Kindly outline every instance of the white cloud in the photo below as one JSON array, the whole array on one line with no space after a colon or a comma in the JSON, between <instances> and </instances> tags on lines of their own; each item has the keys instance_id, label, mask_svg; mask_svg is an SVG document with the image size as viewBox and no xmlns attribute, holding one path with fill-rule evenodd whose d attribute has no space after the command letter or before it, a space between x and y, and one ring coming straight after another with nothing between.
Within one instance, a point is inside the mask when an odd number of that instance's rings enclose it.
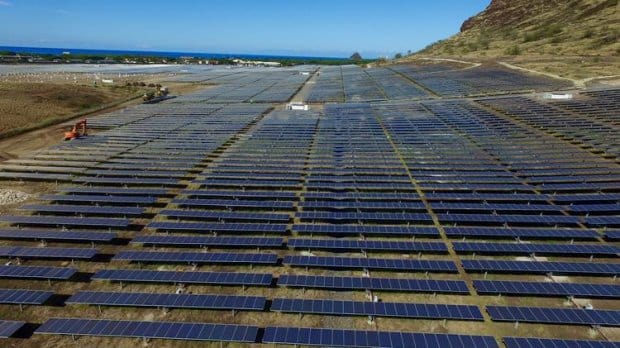
<instances>
[{"instance_id":1,"label":"white cloud","mask_svg":"<svg viewBox=\"0 0 620 348\"><path fill-rule=\"evenodd\" d=\"M4 0L0 0L0 6L11 6L12 4L11 2Z\"/></svg>"}]
</instances>

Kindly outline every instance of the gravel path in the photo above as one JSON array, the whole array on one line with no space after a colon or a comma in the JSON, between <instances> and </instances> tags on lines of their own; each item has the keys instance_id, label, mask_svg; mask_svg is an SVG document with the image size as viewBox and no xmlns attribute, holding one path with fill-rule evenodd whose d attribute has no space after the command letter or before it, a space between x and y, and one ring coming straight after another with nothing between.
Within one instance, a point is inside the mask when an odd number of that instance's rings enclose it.
<instances>
[{"instance_id":1,"label":"gravel path","mask_svg":"<svg viewBox=\"0 0 620 348\"><path fill-rule=\"evenodd\" d=\"M32 197L29 194L19 191L7 189L0 189L0 205L7 205L19 203L24 201Z\"/></svg>"}]
</instances>

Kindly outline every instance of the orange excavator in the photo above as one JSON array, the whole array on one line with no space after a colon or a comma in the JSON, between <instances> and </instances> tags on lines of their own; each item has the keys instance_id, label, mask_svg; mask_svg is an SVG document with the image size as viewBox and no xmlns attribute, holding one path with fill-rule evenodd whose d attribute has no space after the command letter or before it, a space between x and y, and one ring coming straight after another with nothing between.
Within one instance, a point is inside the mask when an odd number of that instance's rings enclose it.
<instances>
[{"instance_id":1,"label":"orange excavator","mask_svg":"<svg viewBox=\"0 0 620 348\"><path fill-rule=\"evenodd\" d=\"M65 132L64 137L64 141L72 140L85 136L87 136L87 121L88 120L84 119L83 120L76 122L71 131Z\"/></svg>"}]
</instances>

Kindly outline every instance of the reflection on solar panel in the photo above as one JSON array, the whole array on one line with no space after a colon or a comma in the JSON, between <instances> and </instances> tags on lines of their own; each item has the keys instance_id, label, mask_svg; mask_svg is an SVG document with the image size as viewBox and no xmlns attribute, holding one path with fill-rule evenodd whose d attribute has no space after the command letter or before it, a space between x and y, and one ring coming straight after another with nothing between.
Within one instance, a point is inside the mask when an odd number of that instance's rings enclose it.
<instances>
[{"instance_id":1,"label":"reflection on solar panel","mask_svg":"<svg viewBox=\"0 0 620 348\"><path fill-rule=\"evenodd\" d=\"M183 340L216 341L242 342L251 343L256 342L258 328L250 326L217 324L172 322L101 320L77 318L51 318L44 323L36 330L34 334L44 334L86 336L125 337Z\"/></svg>"},{"instance_id":2,"label":"reflection on solar panel","mask_svg":"<svg viewBox=\"0 0 620 348\"><path fill-rule=\"evenodd\" d=\"M78 226L89 227L112 228L127 228L130 224L130 220L126 219L108 218L86 218L64 217L38 216L20 216L2 215L0 217L0 221L9 222L13 224L23 225L62 226Z\"/></svg>"},{"instance_id":3,"label":"reflection on solar panel","mask_svg":"<svg viewBox=\"0 0 620 348\"><path fill-rule=\"evenodd\" d=\"M91 279L96 280L104 280L134 282L164 283L197 284L231 285L266 286L272 284L272 275L259 273L239 273L217 272L161 271L143 270L127 270L119 269L113 270L105 269L96 272Z\"/></svg>"},{"instance_id":4,"label":"reflection on solar panel","mask_svg":"<svg viewBox=\"0 0 620 348\"><path fill-rule=\"evenodd\" d=\"M113 306L150 307L201 309L262 310L265 307L266 299L263 297L239 296L195 294L176 294L154 293L130 293L108 292L80 291L64 302L68 304L83 304Z\"/></svg>"},{"instance_id":5,"label":"reflection on solar panel","mask_svg":"<svg viewBox=\"0 0 620 348\"><path fill-rule=\"evenodd\" d=\"M49 299L53 294L53 292L49 291L26 290L16 289L0 289L0 303L5 304L41 305Z\"/></svg>"},{"instance_id":6,"label":"reflection on solar panel","mask_svg":"<svg viewBox=\"0 0 620 348\"><path fill-rule=\"evenodd\" d=\"M468 320L484 320L478 306L433 304L399 303L377 302L360 302L350 301L328 300L294 299L276 298L272 302L271 310L282 312L339 315L359 315L408 318L443 319Z\"/></svg>"},{"instance_id":7,"label":"reflection on solar panel","mask_svg":"<svg viewBox=\"0 0 620 348\"><path fill-rule=\"evenodd\" d=\"M376 290L385 291L404 291L419 292L468 294L469 292L465 282L458 280L441 280L419 279L393 278L348 277L322 276L298 275L281 275L278 279L277 285L281 286L311 288L340 289Z\"/></svg>"},{"instance_id":8,"label":"reflection on solar panel","mask_svg":"<svg viewBox=\"0 0 620 348\"><path fill-rule=\"evenodd\" d=\"M538 323L588 325L615 326L620 326L620 311L588 309L562 308L532 307L514 307L492 306L487 306L487 310L493 321L529 322Z\"/></svg>"},{"instance_id":9,"label":"reflection on solar panel","mask_svg":"<svg viewBox=\"0 0 620 348\"><path fill-rule=\"evenodd\" d=\"M503 340L506 345L506 348L568 348L566 347L575 348L616 348L620 346L620 342L604 341L576 340L553 339L545 338L533 338L511 337L504 337Z\"/></svg>"},{"instance_id":10,"label":"reflection on solar panel","mask_svg":"<svg viewBox=\"0 0 620 348\"><path fill-rule=\"evenodd\" d=\"M491 336L478 336L443 334L434 334L376 331L363 331L336 329L281 327L266 327L262 343L283 344L325 346L370 347L414 347L437 348L469 348L473 347L498 348L497 342Z\"/></svg>"},{"instance_id":11,"label":"reflection on solar panel","mask_svg":"<svg viewBox=\"0 0 620 348\"><path fill-rule=\"evenodd\" d=\"M195 252L158 252L136 251L121 251L114 256L113 260L140 262L160 262L177 263L181 262L194 263L209 263L254 264L275 264L278 258L276 254L262 254L240 253L217 253Z\"/></svg>"},{"instance_id":12,"label":"reflection on solar panel","mask_svg":"<svg viewBox=\"0 0 620 348\"><path fill-rule=\"evenodd\" d=\"M508 281L474 280L474 287L479 294L525 295L544 296L567 296L593 298L620 298L620 285L612 284L578 283L560 283L540 282Z\"/></svg>"},{"instance_id":13,"label":"reflection on solar panel","mask_svg":"<svg viewBox=\"0 0 620 348\"><path fill-rule=\"evenodd\" d=\"M0 338L8 338L12 336L13 335L26 324L24 321L18 321L0 320Z\"/></svg>"},{"instance_id":14,"label":"reflection on solar panel","mask_svg":"<svg viewBox=\"0 0 620 348\"><path fill-rule=\"evenodd\" d=\"M444 272L452 273L457 272L456 266L452 261L436 260L389 259L369 258L324 257L314 256L285 256L283 263L293 266L330 268L359 268L372 269L395 270L423 271Z\"/></svg>"}]
</instances>

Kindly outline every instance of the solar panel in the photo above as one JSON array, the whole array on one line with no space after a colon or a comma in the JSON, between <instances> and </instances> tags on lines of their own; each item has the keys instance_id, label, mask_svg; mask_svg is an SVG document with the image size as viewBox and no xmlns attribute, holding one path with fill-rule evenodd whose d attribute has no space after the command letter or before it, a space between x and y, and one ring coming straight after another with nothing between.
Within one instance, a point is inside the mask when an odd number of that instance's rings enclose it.
<instances>
[{"instance_id":1,"label":"solar panel","mask_svg":"<svg viewBox=\"0 0 620 348\"><path fill-rule=\"evenodd\" d=\"M126 250L118 252L112 260L139 262L144 262L185 263L213 263L236 264L276 264L278 259L277 254L239 253L218 253L196 252L163 252L133 251Z\"/></svg>"},{"instance_id":2,"label":"solar panel","mask_svg":"<svg viewBox=\"0 0 620 348\"><path fill-rule=\"evenodd\" d=\"M306 328L288 327L266 327L263 338L262 343L318 346L375 347L414 347L437 348L469 348L474 347L499 348L493 337L489 336L479 336L444 334L416 333L400 332L350 330L343 329Z\"/></svg>"},{"instance_id":3,"label":"solar panel","mask_svg":"<svg viewBox=\"0 0 620 348\"><path fill-rule=\"evenodd\" d=\"M197 294L177 294L155 293L133 293L111 292L79 291L64 302L67 304L83 304L113 306L146 307L180 308L195 309L219 309L242 310L263 310L265 307L266 300L264 297L248 296L240 296Z\"/></svg>"},{"instance_id":4,"label":"solar panel","mask_svg":"<svg viewBox=\"0 0 620 348\"><path fill-rule=\"evenodd\" d=\"M514 243L461 242L453 242L454 251L461 253L501 254L499 255L512 254L533 254L589 256L593 255L614 256L620 254L620 248L612 245L602 244L546 244Z\"/></svg>"},{"instance_id":5,"label":"solar panel","mask_svg":"<svg viewBox=\"0 0 620 348\"><path fill-rule=\"evenodd\" d=\"M220 237L186 236L170 236L148 235L146 236L139 236L134 238L130 243L137 243L149 245L168 245L201 247L206 246L239 247L280 247L283 243L283 238L249 237Z\"/></svg>"},{"instance_id":6,"label":"solar panel","mask_svg":"<svg viewBox=\"0 0 620 348\"><path fill-rule=\"evenodd\" d=\"M439 237L439 231L434 227L421 227L399 226L356 225L333 225L311 224L294 224L292 228L293 231L299 233L324 234L332 234L336 235L341 234L372 235L395 235L418 236Z\"/></svg>"},{"instance_id":7,"label":"solar panel","mask_svg":"<svg viewBox=\"0 0 620 348\"><path fill-rule=\"evenodd\" d=\"M514 261L492 260L462 260L462 264L466 271L473 272L487 272L510 273L541 274L553 273L554 274L583 275L591 275L614 276L620 274L620 264L616 263L604 263L590 262L586 263L566 262L530 261Z\"/></svg>"},{"instance_id":8,"label":"solar panel","mask_svg":"<svg viewBox=\"0 0 620 348\"><path fill-rule=\"evenodd\" d=\"M509 281L474 280L474 287L479 294L491 294L514 295L525 296L523 295L546 296L567 296L591 298L620 298L620 285L612 284L580 283L561 283L539 282Z\"/></svg>"},{"instance_id":9,"label":"solar panel","mask_svg":"<svg viewBox=\"0 0 620 348\"><path fill-rule=\"evenodd\" d=\"M165 189L153 189L131 188L105 187L63 187L58 189L61 192L74 193L87 194L91 194L95 193L111 195L130 196L130 195L147 196L160 196L168 194L168 191Z\"/></svg>"},{"instance_id":10,"label":"solar panel","mask_svg":"<svg viewBox=\"0 0 620 348\"><path fill-rule=\"evenodd\" d=\"M77 269L71 268L50 267L34 266L4 265L0 265L0 278L45 279L66 280L72 277L77 271Z\"/></svg>"},{"instance_id":11,"label":"solar panel","mask_svg":"<svg viewBox=\"0 0 620 348\"><path fill-rule=\"evenodd\" d=\"M41 305L49 299L54 293L51 291L23 290L24 289L0 289L0 303L5 304L37 305Z\"/></svg>"},{"instance_id":12,"label":"solar panel","mask_svg":"<svg viewBox=\"0 0 620 348\"><path fill-rule=\"evenodd\" d=\"M456 280L441 280L419 279L395 278L346 277L328 276L294 275L281 275L278 279L278 286L332 289L348 289L369 290L392 291L428 292L435 293L447 293L468 294L469 291L464 281Z\"/></svg>"},{"instance_id":13,"label":"solar panel","mask_svg":"<svg viewBox=\"0 0 620 348\"><path fill-rule=\"evenodd\" d=\"M135 207L119 207L99 206L77 205L64 205L56 204L48 205L32 204L30 205L24 205L18 209L21 210L41 212L58 213L82 214L103 215L112 215L129 216L127 215L138 216L144 214L144 209Z\"/></svg>"},{"instance_id":14,"label":"solar panel","mask_svg":"<svg viewBox=\"0 0 620 348\"><path fill-rule=\"evenodd\" d=\"M24 321L16 321L4 320L0 320L0 338L8 338L12 336L26 324Z\"/></svg>"},{"instance_id":15,"label":"solar panel","mask_svg":"<svg viewBox=\"0 0 620 348\"><path fill-rule=\"evenodd\" d=\"M303 313L337 315L360 315L386 317L437 319L474 320L483 321L482 314L477 306L465 305L433 304L407 303L373 302L363 302L332 300L322 299L318 300L310 299L297 299L275 298L271 306L271 311L294 313Z\"/></svg>"},{"instance_id":16,"label":"solar panel","mask_svg":"<svg viewBox=\"0 0 620 348\"><path fill-rule=\"evenodd\" d=\"M86 336L126 337L183 340L218 341L254 343L257 339L258 327L249 326L222 324L167 322L139 321L107 320L76 318L50 318L36 330L34 334L48 334L61 335Z\"/></svg>"},{"instance_id":17,"label":"solar panel","mask_svg":"<svg viewBox=\"0 0 620 348\"><path fill-rule=\"evenodd\" d=\"M506 348L580 348L617 348L620 346L620 342L606 341L580 340L551 339L549 338L534 338L512 337L504 337L503 340L506 345Z\"/></svg>"},{"instance_id":18,"label":"solar panel","mask_svg":"<svg viewBox=\"0 0 620 348\"><path fill-rule=\"evenodd\" d=\"M157 198L145 196L124 196L102 195L81 195L42 195L37 198L42 200L55 201L82 202L102 203L117 204L153 204L157 202Z\"/></svg>"},{"instance_id":19,"label":"solar panel","mask_svg":"<svg viewBox=\"0 0 620 348\"><path fill-rule=\"evenodd\" d=\"M103 280L133 282L162 283L201 284L228 285L269 286L272 282L272 275L260 273L240 273L218 272L172 271L134 270L124 269L104 269L96 272L91 279L96 280Z\"/></svg>"},{"instance_id":20,"label":"solar panel","mask_svg":"<svg viewBox=\"0 0 620 348\"><path fill-rule=\"evenodd\" d=\"M538 239L595 239L601 236L596 231L587 229L571 229L549 228L492 228L470 227L443 227L449 237L471 237L494 238L515 238Z\"/></svg>"},{"instance_id":21,"label":"solar panel","mask_svg":"<svg viewBox=\"0 0 620 348\"><path fill-rule=\"evenodd\" d=\"M130 220L126 219L112 218L89 218L67 217L35 216L22 216L2 215L0 217L0 221L8 222L19 225L66 226L79 226L90 227L113 228L127 228L130 224Z\"/></svg>"},{"instance_id":22,"label":"solar panel","mask_svg":"<svg viewBox=\"0 0 620 348\"><path fill-rule=\"evenodd\" d=\"M285 222L289 220L290 218L288 214L265 213L250 213L228 212L215 212L207 211L185 210L173 210L168 209L160 211L161 215L178 218L185 218L203 220L232 220L255 221L264 221Z\"/></svg>"},{"instance_id":23,"label":"solar panel","mask_svg":"<svg viewBox=\"0 0 620 348\"><path fill-rule=\"evenodd\" d=\"M249 223L194 223L172 222L152 222L147 225L147 227L166 231L187 231L207 233L211 232L224 233L270 233L283 234L287 232L288 226L285 224L271 224Z\"/></svg>"},{"instance_id":24,"label":"solar panel","mask_svg":"<svg viewBox=\"0 0 620 348\"><path fill-rule=\"evenodd\" d=\"M97 254L97 250L92 248L61 248L39 247L0 247L0 257L19 258L41 258L64 259L91 259Z\"/></svg>"},{"instance_id":25,"label":"solar panel","mask_svg":"<svg viewBox=\"0 0 620 348\"><path fill-rule=\"evenodd\" d=\"M487 311L494 321L526 322L556 324L590 325L613 326L620 326L620 311L608 310L587 309L565 308L532 307L487 306Z\"/></svg>"},{"instance_id":26,"label":"solar panel","mask_svg":"<svg viewBox=\"0 0 620 348\"><path fill-rule=\"evenodd\" d=\"M116 233L106 232L73 231L53 230L40 230L18 229L0 229L0 239L23 239L44 240L48 241L52 240L65 241L78 241L101 242L109 242L116 237Z\"/></svg>"},{"instance_id":27,"label":"solar panel","mask_svg":"<svg viewBox=\"0 0 620 348\"><path fill-rule=\"evenodd\" d=\"M453 273L457 272L456 266L452 261L438 260L391 259L377 258L358 258L336 257L304 256L293 256L289 255L284 258L283 263L293 266L304 267L339 268L357 268L372 269L395 270L423 271L442 272Z\"/></svg>"},{"instance_id":28,"label":"solar panel","mask_svg":"<svg viewBox=\"0 0 620 348\"><path fill-rule=\"evenodd\" d=\"M346 250L375 250L400 251L406 251L415 252L419 251L447 253L447 248L443 242L422 242L388 241L349 240L331 239L310 239L290 238L287 246L302 249L323 249Z\"/></svg>"}]
</instances>

